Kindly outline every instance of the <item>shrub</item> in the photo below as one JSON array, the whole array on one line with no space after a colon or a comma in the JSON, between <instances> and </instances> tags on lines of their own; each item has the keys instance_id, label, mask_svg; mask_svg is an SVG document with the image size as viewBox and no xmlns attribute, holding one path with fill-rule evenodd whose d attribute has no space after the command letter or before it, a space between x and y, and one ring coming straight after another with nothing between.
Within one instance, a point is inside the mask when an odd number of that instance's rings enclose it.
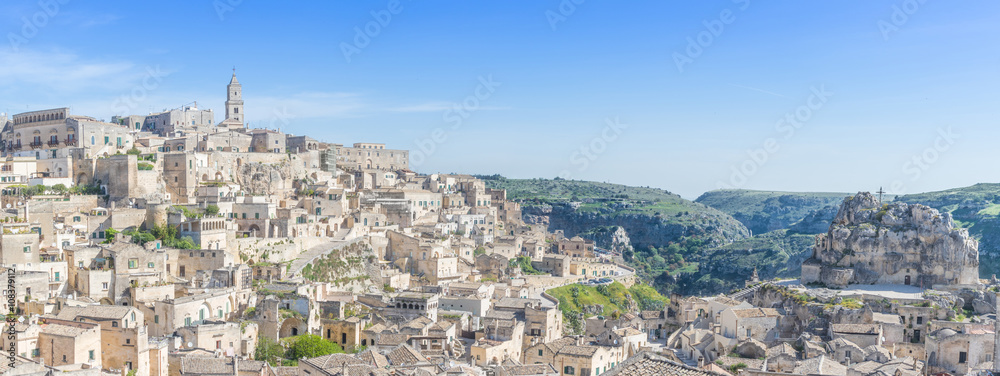
<instances>
[{"instance_id":1,"label":"shrub","mask_svg":"<svg viewBox=\"0 0 1000 376\"><path fill-rule=\"evenodd\" d=\"M153 164L144 162L139 162L137 165L138 170L146 171L151 170L154 168Z\"/></svg>"}]
</instances>

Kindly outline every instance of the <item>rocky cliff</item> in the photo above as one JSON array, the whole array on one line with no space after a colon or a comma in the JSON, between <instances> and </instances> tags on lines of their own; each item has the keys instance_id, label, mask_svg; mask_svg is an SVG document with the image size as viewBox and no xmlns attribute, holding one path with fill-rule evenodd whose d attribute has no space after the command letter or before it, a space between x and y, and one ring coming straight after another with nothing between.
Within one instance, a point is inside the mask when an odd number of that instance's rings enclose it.
<instances>
[{"instance_id":1,"label":"rocky cliff","mask_svg":"<svg viewBox=\"0 0 1000 376\"><path fill-rule=\"evenodd\" d=\"M929 287L936 285L978 284L979 253L977 241L969 237L968 231L955 227L950 215L920 204L913 205L902 203L881 204L872 194L865 192L845 198L826 234L817 235L812 257L802 264L802 283L818 283L833 287L843 287L849 284L907 284Z\"/></svg>"}]
</instances>

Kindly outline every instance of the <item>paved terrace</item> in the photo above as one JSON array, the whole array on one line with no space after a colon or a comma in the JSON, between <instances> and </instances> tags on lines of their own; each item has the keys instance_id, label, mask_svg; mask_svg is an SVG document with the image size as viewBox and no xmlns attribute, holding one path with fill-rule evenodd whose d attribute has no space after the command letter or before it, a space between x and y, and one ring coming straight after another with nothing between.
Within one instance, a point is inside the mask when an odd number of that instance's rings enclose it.
<instances>
[{"instance_id":1,"label":"paved terrace","mask_svg":"<svg viewBox=\"0 0 1000 376\"><path fill-rule=\"evenodd\" d=\"M834 292L839 296L869 295L882 297L888 299L922 299L922 288L915 286L882 284L874 285L851 285L846 288L840 290L830 289L825 289ZM774 284L802 290L823 290L823 288L803 287L798 279L794 279L775 282Z\"/></svg>"}]
</instances>

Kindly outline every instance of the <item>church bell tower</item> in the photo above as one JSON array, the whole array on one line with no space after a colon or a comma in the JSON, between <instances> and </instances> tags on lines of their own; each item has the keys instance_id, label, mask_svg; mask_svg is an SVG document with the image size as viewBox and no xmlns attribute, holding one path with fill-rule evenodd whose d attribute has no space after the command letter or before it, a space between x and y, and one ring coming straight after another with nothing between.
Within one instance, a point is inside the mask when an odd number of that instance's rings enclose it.
<instances>
[{"instance_id":1,"label":"church bell tower","mask_svg":"<svg viewBox=\"0 0 1000 376\"><path fill-rule=\"evenodd\" d=\"M242 87L236 77L234 68L231 81L227 86L226 116L224 123L231 125L237 125L242 127L245 122L244 105L242 98Z\"/></svg>"}]
</instances>

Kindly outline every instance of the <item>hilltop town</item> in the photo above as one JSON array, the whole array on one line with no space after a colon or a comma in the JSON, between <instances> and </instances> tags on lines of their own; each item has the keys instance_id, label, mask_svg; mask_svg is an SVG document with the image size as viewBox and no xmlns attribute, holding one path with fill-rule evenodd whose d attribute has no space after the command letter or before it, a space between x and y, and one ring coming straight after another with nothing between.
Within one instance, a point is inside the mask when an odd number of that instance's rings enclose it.
<instances>
[{"instance_id":1,"label":"hilltop town","mask_svg":"<svg viewBox=\"0 0 1000 376\"><path fill-rule=\"evenodd\" d=\"M979 279L978 243L947 214L919 204L886 203L866 192L845 198L827 232L817 236L812 256L801 265L801 279L763 281L754 271L741 288L724 295L703 297L661 296L626 260L621 227L609 232L619 246L600 248L593 239L569 235L533 214L526 223L520 202L471 175L419 173L411 170L409 152L373 142L344 145L247 125L241 84L234 73L227 87L224 117L217 123L214 111L193 104L149 115L120 115L106 121L57 108L0 117L1 264L8 277L8 339L0 344L9 357L0 370L0 376L40 375L211 376L463 375L574 376L621 375L860 375L983 374L1000 371L996 290L1000 281Z\"/></svg>"}]
</instances>

